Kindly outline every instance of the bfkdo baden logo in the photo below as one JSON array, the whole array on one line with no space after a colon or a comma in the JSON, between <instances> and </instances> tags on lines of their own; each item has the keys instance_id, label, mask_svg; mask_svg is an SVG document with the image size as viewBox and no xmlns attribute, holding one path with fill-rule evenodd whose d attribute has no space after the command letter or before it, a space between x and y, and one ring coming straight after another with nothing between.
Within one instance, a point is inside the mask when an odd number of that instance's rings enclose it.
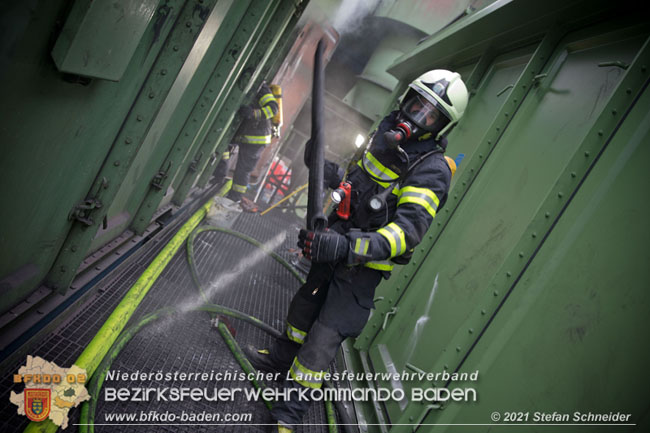
<instances>
[{"instance_id":1,"label":"bfkdo baden logo","mask_svg":"<svg viewBox=\"0 0 650 433\"><path fill-rule=\"evenodd\" d=\"M28 356L26 364L20 368L13 378L14 385L24 384L24 389L21 394L11 390L10 401L17 406L17 413L25 416L32 421L39 422L49 419L58 426L64 429L68 426L68 413L70 408L78 406L81 402L91 399L85 387L87 376L85 370L75 365L66 369L58 366L39 357Z\"/></svg>"},{"instance_id":2,"label":"bfkdo baden logo","mask_svg":"<svg viewBox=\"0 0 650 433\"><path fill-rule=\"evenodd\" d=\"M30 420L38 422L46 420L50 412L51 402L51 389L25 389L24 394L24 408L25 414Z\"/></svg>"}]
</instances>

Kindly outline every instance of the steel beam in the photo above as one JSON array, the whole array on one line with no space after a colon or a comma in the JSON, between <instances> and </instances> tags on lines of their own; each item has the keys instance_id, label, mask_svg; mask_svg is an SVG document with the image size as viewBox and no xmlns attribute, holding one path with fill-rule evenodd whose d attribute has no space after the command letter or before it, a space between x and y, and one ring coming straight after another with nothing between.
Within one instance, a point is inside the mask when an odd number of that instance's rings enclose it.
<instances>
[{"instance_id":1,"label":"steel beam","mask_svg":"<svg viewBox=\"0 0 650 433\"><path fill-rule=\"evenodd\" d=\"M5 312L27 297L46 277L64 242L72 223L68 218L69 210L85 197L123 121L182 10L185 0L162 0L132 59L126 74L118 84L97 79L87 87L66 82L74 77L48 74L40 77L38 85L26 75L24 80L9 83L3 96L4 100L11 101L12 111L16 116L4 115L4 132L31 143L29 148L11 140L2 142L6 149L1 170L4 178L23 185L14 205L14 212L3 216L5 252L0 268L5 289L0 304L0 311ZM39 176L33 176L20 161L26 161L30 154L38 154L41 161L49 161L38 170ZM17 114L31 112L35 106L45 109L49 114L27 117ZM29 32L29 39L35 42L47 39L47 32ZM56 94L63 98L51 107L47 102ZM22 74L15 67L21 70L17 63L5 73ZM48 13L49 8L38 8L37 17ZM29 49L23 54L41 57L40 51L29 54ZM52 138L46 142L38 138L44 134ZM23 230L26 226L40 229ZM39 18L32 24L38 27Z\"/></svg>"},{"instance_id":2,"label":"steel beam","mask_svg":"<svg viewBox=\"0 0 650 433\"><path fill-rule=\"evenodd\" d=\"M508 52L525 40L533 42L545 34L547 29L556 23L562 23L575 29L574 23L609 16L611 3L604 0L576 0L572 1L552 0L541 2L516 0L498 0L473 14L452 24L435 34L412 51L396 60L394 64L388 67L388 72L400 79L409 81L430 68L432 58L438 64L453 64L458 60L478 57L490 47L500 47ZM504 22L515 24L504 29Z\"/></svg>"},{"instance_id":3,"label":"steel beam","mask_svg":"<svg viewBox=\"0 0 650 433\"><path fill-rule=\"evenodd\" d=\"M130 111L125 119L101 168L85 199L70 211L69 217L73 222L69 233L46 279L46 285L62 292L66 291L74 277L76 270L86 254L94 237L107 214L107 210L115 197L162 104L191 49L210 11L217 0L194 0L186 3L181 12L174 28L168 38L141 89ZM203 10L207 13L195 13Z\"/></svg>"},{"instance_id":4,"label":"steel beam","mask_svg":"<svg viewBox=\"0 0 650 433\"><path fill-rule=\"evenodd\" d=\"M178 130L169 132L162 135L161 140L165 140L165 135L171 135L161 150L167 153L166 157L152 176L148 189L132 222L131 229L140 234L146 229L160 204L175 175L180 172L184 159L190 150L193 143L193 138L197 135L204 120L208 117L210 109L216 98L218 89L224 86L224 81L222 72L223 64L233 47L227 45L235 32L250 23L242 19L250 4L250 0L235 1L228 2L218 2L212 14L218 14L221 20L217 34L205 54L206 57L216 57L214 67L183 126ZM207 60L201 58L201 63Z\"/></svg>"},{"instance_id":5,"label":"steel beam","mask_svg":"<svg viewBox=\"0 0 650 433\"><path fill-rule=\"evenodd\" d=\"M243 87L248 83L244 83L246 68L254 68L257 63L253 53L254 49L278 7L279 1L272 2L253 0L243 20L247 22L235 36L227 49L230 54L218 68L220 74L226 77L224 84L219 90L208 116L204 120L192 146L196 151L190 154L174 182L174 194L171 202L178 206L182 204L204 165L211 156L209 140L216 134L228 127L241 101ZM229 122L221 122L221 112L228 112L230 118Z\"/></svg>"}]
</instances>

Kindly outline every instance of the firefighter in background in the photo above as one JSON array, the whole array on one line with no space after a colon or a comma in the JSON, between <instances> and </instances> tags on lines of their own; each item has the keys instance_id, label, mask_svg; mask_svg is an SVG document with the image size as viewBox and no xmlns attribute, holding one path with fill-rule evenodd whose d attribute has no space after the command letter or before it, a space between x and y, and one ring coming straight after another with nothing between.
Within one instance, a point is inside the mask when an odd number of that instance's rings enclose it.
<instances>
[{"instance_id":1,"label":"firefighter in background","mask_svg":"<svg viewBox=\"0 0 650 433\"><path fill-rule=\"evenodd\" d=\"M454 161L444 155L447 145L445 136L463 115L468 99L467 90L459 74L445 70L432 70L411 82L398 111L394 111L384 118L373 135L368 149L358 164L351 169L345 181L351 185L349 217L336 212L329 215L328 229L321 232L301 230L298 241L303 253L313 263L306 282L293 298L289 309L286 332L269 349L259 350L249 346L245 349L251 362L257 369L274 372L289 372L292 379L285 382L285 387L302 388L321 388L323 376L345 338L358 336L366 323L373 305L374 291L382 278L389 278L394 263L407 263L414 248L423 238L433 219L445 203L451 180L456 168ZM277 431L292 431L294 425L300 424L311 402L298 400L292 392L292 399L275 403L272 414L278 422ZM326 181L330 187L337 188L343 176L343 170L327 160L325 170Z\"/></svg>"},{"instance_id":2,"label":"firefighter in background","mask_svg":"<svg viewBox=\"0 0 650 433\"><path fill-rule=\"evenodd\" d=\"M278 113L279 105L269 86L263 81L256 95L253 103L241 106L238 111L242 121L227 152L223 154L221 160L215 169L214 176L216 183L221 183L226 174L230 155L235 146L238 146L238 157L231 188L227 195L229 199L239 203L244 210L253 212L257 210L253 202L243 197L247 190L250 176L265 146L271 143L273 128L271 119Z\"/></svg>"}]
</instances>

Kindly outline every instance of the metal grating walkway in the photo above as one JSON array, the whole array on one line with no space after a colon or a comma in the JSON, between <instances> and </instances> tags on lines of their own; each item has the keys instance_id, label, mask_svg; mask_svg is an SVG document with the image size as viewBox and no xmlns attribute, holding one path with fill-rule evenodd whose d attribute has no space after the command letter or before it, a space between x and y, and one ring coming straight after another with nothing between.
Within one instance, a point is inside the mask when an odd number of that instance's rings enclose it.
<instances>
[{"instance_id":1,"label":"metal grating walkway","mask_svg":"<svg viewBox=\"0 0 650 433\"><path fill-rule=\"evenodd\" d=\"M208 313L191 311L190 307L201 303L189 273L186 251L184 246L170 262L135 312L130 323L134 323L144 315L169 305L179 306L188 311L158 322L144 329L129 342L112 365L112 370L130 373L136 371L147 372L241 372L240 368L216 329L210 326ZM231 235L210 231L197 236L194 247L195 263L204 286L210 288L210 298L213 303L224 305L252 315L281 331L291 297L300 284L288 270L254 246ZM71 365L127 291L174 233L169 233L160 240L148 242L136 258L115 270L111 281L102 282L99 291L54 331L42 339L31 353L64 367ZM252 413L251 425L273 422L263 402L248 401L240 394L234 401L212 402L186 400L182 402L106 402L100 397L95 422L101 424L108 413L130 413L169 412L179 415L183 412L232 413ZM243 213L232 228L264 243L269 242L277 253L286 258L290 257L290 250L295 248L300 221L289 222L285 216L249 214ZM266 427L249 425L217 426L183 425L97 426L96 432L140 431L145 432L173 431L177 432L214 431L251 432L264 431ZM27 424L27 418L16 414L15 406L9 403L9 390L20 390L12 385L11 376L25 360L1 374L0 400L6 402L0 414L0 431L22 431ZM195 387L211 389L217 387L250 387L249 381L151 381L105 382L104 387ZM238 344L268 345L271 340L262 330L232 318ZM326 418L323 404L313 404L305 420L306 424L326 424ZM68 431L76 431L79 420L79 408L70 410ZM326 426L305 426L297 429L303 432L325 432Z\"/></svg>"}]
</instances>

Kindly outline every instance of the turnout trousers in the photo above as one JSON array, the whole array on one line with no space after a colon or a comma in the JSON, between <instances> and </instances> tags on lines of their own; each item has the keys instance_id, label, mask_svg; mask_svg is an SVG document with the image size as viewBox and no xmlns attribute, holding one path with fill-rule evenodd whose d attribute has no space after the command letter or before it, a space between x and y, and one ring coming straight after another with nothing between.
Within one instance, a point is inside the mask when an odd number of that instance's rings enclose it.
<instances>
[{"instance_id":1,"label":"turnout trousers","mask_svg":"<svg viewBox=\"0 0 650 433\"><path fill-rule=\"evenodd\" d=\"M367 322L373 304L374 292L382 277L382 272L361 266L349 267L342 264L321 264L313 263L306 282L295 295L290 304L285 333L274 344L270 351L271 360L278 366L290 370L284 383L285 389L294 388L302 389L307 388L307 395L314 389L322 387L322 376L335 357L340 346L345 338L358 336ZM275 403L271 415L281 423L291 425L300 424L311 403L310 399L298 399L298 393L292 392L288 400Z\"/></svg>"},{"instance_id":2,"label":"turnout trousers","mask_svg":"<svg viewBox=\"0 0 650 433\"><path fill-rule=\"evenodd\" d=\"M228 158L222 158L215 169L214 174L217 183L222 181L226 174L230 156L235 146L238 146L238 152L237 163L234 171L232 188L226 197L238 202L246 192L250 178L250 174L254 169L265 146L262 144L240 143L229 145Z\"/></svg>"}]
</instances>

